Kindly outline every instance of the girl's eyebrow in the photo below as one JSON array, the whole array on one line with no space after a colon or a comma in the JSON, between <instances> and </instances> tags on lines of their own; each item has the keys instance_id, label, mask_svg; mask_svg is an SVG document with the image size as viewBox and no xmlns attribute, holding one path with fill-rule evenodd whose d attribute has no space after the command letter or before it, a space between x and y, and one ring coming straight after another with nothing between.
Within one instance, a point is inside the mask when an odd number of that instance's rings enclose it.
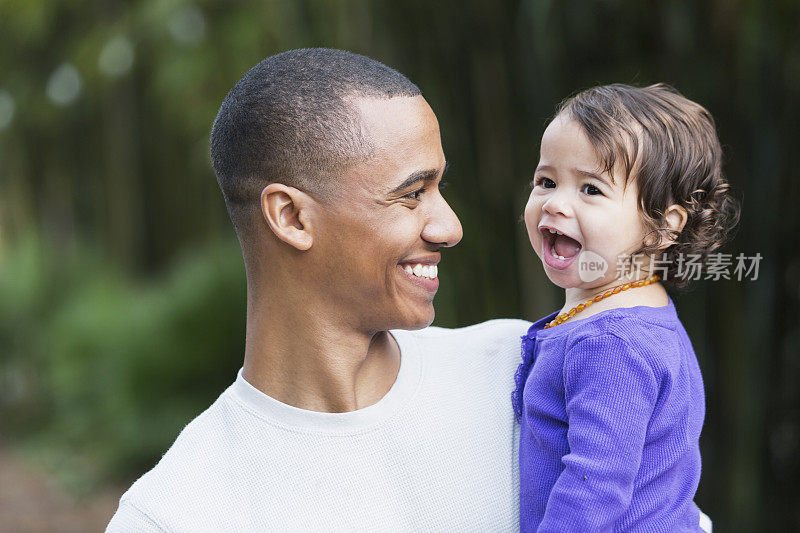
<instances>
[{"instance_id":1,"label":"girl's eyebrow","mask_svg":"<svg viewBox=\"0 0 800 533\"><path fill-rule=\"evenodd\" d=\"M576 168L572 168L572 172L589 178L595 179L611 187L614 182L612 175L611 179L611 183L609 183L608 179L605 177L596 173ZM536 168L536 172L543 171L549 171L554 172L555 168L549 165L540 165Z\"/></svg>"},{"instance_id":2,"label":"girl's eyebrow","mask_svg":"<svg viewBox=\"0 0 800 533\"><path fill-rule=\"evenodd\" d=\"M589 178L595 179L605 184L610 187L614 182L613 177L611 177L611 183L609 183L608 179L604 176L596 174L596 173L583 170L575 168L577 169L573 169L574 172Z\"/></svg>"}]
</instances>

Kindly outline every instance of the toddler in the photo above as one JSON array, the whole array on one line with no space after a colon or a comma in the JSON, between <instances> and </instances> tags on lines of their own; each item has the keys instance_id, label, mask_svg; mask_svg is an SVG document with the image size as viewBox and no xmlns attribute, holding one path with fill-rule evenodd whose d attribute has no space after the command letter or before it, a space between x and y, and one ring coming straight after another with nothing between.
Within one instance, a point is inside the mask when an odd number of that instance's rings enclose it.
<instances>
[{"instance_id":1,"label":"toddler","mask_svg":"<svg viewBox=\"0 0 800 533\"><path fill-rule=\"evenodd\" d=\"M696 356L665 287L686 286L686 264L703 265L737 223L739 211L721 171L721 150L712 117L705 109L662 84L641 88L617 84L588 89L565 101L544 132L532 190L524 215L530 241L551 281L566 291L562 311L535 322L522 340L523 361L517 372L513 404L521 425L520 450L520 518L522 531L556 532L633 531L701 531L699 510L693 502L701 471L699 440L705 412L703 383Z\"/></svg>"}]
</instances>

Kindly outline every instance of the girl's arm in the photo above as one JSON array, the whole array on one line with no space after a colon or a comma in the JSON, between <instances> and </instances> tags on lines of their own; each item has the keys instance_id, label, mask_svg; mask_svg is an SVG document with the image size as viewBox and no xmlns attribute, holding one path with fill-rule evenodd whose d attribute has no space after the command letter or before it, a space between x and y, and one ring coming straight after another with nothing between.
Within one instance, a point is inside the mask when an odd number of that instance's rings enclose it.
<instances>
[{"instance_id":1,"label":"girl's arm","mask_svg":"<svg viewBox=\"0 0 800 533\"><path fill-rule=\"evenodd\" d=\"M629 506L633 490L633 483L640 467L646 431L658 397L659 384L649 363L622 338L609 332L579 339L568 348L564 366L564 381L569 429L567 435L570 452L561 459L565 467L551 492L539 531L610 531Z\"/></svg>"}]
</instances>

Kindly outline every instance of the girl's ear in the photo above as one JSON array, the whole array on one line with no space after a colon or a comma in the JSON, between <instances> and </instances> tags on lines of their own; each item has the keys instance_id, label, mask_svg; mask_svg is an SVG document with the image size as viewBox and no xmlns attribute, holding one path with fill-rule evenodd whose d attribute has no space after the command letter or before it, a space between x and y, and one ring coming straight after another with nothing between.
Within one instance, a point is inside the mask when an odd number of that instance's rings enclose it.
<instances>
[{"instance_id":1,"label":"girl's ear","mask_svg":"<svg viewBox=\"0 0 800 533\"><path fill-rule=\"evenodd\" d=\"M262 190L260 204L262 215L273 233L282 241L299 250L304 251L308 250L313 244L313 238L310 212L314 200L307 194L293 187L278 183L271 183Z\"/></svg>"},{"instance_id":2,"label":"girl's ear","mask_svg":"<svg viewBox=\"0 0 800 533\"><path fill-rule=\"evenodd\" d=\"M682 231L687 221L688 216L685 208L676 204L672 204L665 211L664 218L671 237L664 244L663 249L675 243L675 239Z\"/></svg>"}]
</instances>

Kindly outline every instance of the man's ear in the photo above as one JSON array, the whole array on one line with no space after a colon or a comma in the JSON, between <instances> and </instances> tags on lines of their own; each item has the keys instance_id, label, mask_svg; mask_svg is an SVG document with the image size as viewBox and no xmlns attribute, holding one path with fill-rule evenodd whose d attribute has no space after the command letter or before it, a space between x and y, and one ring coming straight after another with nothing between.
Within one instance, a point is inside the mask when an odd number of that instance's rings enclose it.
<instances>
[{"instance_id":1,"label":"man's ear","mask_svg":"<svg viewBox=\"0 0 800 533\"><path fill-rule=\"evenodd\" d=\"M313 200L309 195L293 187L278 183L271 183L262 190L260 201L261 213L271 230L280 240L301 251L307 250L312 246L313 240L311 231L309 211Z\"/></svg>"},{"instance_id":2,"label":"man's ear","mask_svg":"<svg viewBox=\"0 0 800 533\"><path fill-rule=\"evenodd\" d=\"M668 231L669 229L670 238L662 244L662 249L676 243L675 239L682 231L687 221L688 216L685 208L676 204L672 204L665 211L664 218Z\"/></svg>"}]
</instances>

